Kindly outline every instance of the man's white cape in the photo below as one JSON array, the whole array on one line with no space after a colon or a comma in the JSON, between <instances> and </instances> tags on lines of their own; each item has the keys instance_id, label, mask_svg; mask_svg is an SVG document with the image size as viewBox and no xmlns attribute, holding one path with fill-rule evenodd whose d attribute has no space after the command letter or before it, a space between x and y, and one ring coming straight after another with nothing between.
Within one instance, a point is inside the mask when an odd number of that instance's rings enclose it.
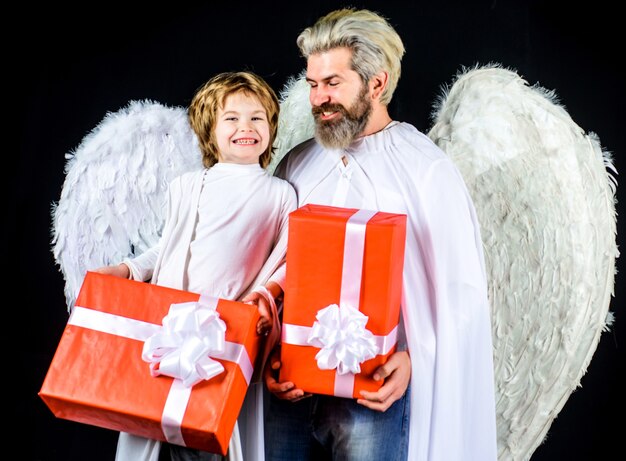
<instances>
[{"instance_id":1,"label":"man's white cape","mask_svg":"<svg viewBox=\"0 0 626 461\"><path fill-rule=\"evenodd\" d=\"M433 107L433 126L427 135L455 161L472 195L481 227L492 312L498 460L528 460L547 435L551 424L583 377L601 337L613 321L609 303L613 294L616 259L619 255L616 242L616 172L610 154L602 149L598 136L580 128L556 99L556 94L537 85L531 86L514 71L494 65L461 70ZM188 124L185 108L171 108L152 101L131 101L128 106L107 115L68 157L60 200L52 205L52 251L64 277L67 307L70 311L86 271L138 255L157 242L163 224L165 195L169 181L183 172L202 168L197 141ZM281 93L281 110L275 156L269 168L273 169L290 148L313 135L313 121L308 100L308 86L300 75L290 79Z\"/></svg>"}]
</instances>

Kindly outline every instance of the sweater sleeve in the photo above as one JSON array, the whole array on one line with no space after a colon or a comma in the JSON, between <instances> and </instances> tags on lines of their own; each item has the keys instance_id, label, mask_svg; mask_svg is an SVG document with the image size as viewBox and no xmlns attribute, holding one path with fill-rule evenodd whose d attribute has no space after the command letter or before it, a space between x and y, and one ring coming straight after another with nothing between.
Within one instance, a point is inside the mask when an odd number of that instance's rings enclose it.
<instances>
[{"instance_id":1,"label":"sweater sleeve","mask_svg":"<svg viewBox=\"0 0 626 461\"><path fill-rule=\"evenodd\" d=\"M128 266L130 270L132 280L142 281L146 281L152 278L153 273L160 250L160 244L149 249L140 255L134 258L125 258L122 262Z\"/></svg>"},{"instance_id":2,"label":"sweater sleeve","mask_svg":"<svg viewBox=\"0 0 626 461\"><path fill-rule=\"evenodd\" d=\"M162 246L162 236L158 243L141 254L133 258L125 258L122 262L128 266L130 270L130 279L140 281L147 281L152 278ZM177 177L169 184L166 205L166 216L164 224L165 229L172 220L172 210L177 208L173 206L173 200L174 193L177 197L181 195L180 191L181 177Z\"/></svg>"},{"instance_id":3,"label":"sweater sleeve","mask_svg":"<svg viewBox=\"0 0 626 461\"><path fill-rule=\"evenodd\" d=\"M286 264L284 261L276 270L269 279L269 282L274 282L278 284L284 292L286 277Z\"/></svg>"}]
</instances>

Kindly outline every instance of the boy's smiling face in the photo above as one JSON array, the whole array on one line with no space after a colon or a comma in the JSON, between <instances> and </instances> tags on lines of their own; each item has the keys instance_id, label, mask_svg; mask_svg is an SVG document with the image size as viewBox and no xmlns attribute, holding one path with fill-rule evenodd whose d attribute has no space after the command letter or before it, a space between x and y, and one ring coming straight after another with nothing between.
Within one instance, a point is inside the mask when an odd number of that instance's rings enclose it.
<instances>
[{"instance_id":1,"label":"boy's smiling face","mask_svg":"<svg viewBox=\"0 0 626 461\"><path fill-rule=\"evenodd\" d=\"M218 110L215 134L219 150L219 162L226 163L250 164L259 163L259 158L268 148L270 136L270 128L266 112L260 101L254 96L239 92L227 96L224 102L224 107Z\"/></svg>"}]
</instances>

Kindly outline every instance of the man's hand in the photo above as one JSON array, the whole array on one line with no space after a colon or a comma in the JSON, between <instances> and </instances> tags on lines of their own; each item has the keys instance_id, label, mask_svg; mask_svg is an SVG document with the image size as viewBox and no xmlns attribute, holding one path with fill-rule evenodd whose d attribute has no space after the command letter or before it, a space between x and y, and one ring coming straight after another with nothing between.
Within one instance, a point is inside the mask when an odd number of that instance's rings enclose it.
<instances>
[{"instance_id":1,"label":"man's hand","mask_svg":"<svg viewBox=\"0 0 626 461\"><path fill-rule=\"evenodd\" d=\"M397 400L402 397L408 386L411 374L411 366L410 357L408 351L401 351L395 353L390 356L387 362L376 370L373 376L375 380L385 379L384 383L380 389L375 392L361 391L362 398L357 400L357 403L373 410L384 412Z\"/></svg>"},{"instance_id":2,"label":"man's hand","mask_svg":"<svg viewBox=\"0 0 626 461\"><path fill-rule=\"evenodd\" d=\"M280 347L278 346L270 355L267 363L264 369L264 380L268 390L278 398L284 400L295 402L304 398L311 396L311 394L306 393L301 389L295 388L294 382L286 382L280 383L277 379L279 370L281 365L280 358Z\"/></svg>"}]
</instances>

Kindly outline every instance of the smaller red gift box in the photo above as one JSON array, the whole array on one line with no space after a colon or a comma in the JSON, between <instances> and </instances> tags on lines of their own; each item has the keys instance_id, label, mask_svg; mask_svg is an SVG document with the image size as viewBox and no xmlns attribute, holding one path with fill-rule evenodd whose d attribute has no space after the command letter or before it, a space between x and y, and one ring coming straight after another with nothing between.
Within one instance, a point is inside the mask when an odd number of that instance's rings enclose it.
<instances>
[{"instance_id":1,"label":"smaller red gift box","mask_svg":"<svg viewBox=\"0 0 626 461\"><path fill-rule=\"evenodd\" d=\"M194 448L214 453L225 454L250 381L259 349L259 336L255 333L259 314L256 306L228 300L206 297L198 294L88 271L42 386L39 395L56 417ZM150 364L142 359L143 346L150 336L163 331L162 321L172 307L183 303L213 305L224 325L223 350L210 355L209 363L223 365L224 371L207 380L201 379L192 386L184 385L183 380L164 375L151 376Z\"/></svg>"},{"instance_id":2,"label":"smaller red gift box","mask_svg":"<svg viewBox=\"0 0 626 461\"><path fill-rule=\"evenodd\" d=\"M406 232L406 214L400 214L309 204L301 207L290 214L287 259L286 283L284 295L280 382L292 381L296 387L308 392L360 399L360 390L377 391L383 382L373 380L372 375L396 349L402 290L402 278ZM376 353L350 359L353 366L338 365L347 351L360 351L364 338L376 344ZM345 321L344 317L350 317L352 322L366 323L366 332ZM353 331L360 332L358 336L345 339ZM310 339L323 333L317 344Z\"/></svg>"}]
</instances>

